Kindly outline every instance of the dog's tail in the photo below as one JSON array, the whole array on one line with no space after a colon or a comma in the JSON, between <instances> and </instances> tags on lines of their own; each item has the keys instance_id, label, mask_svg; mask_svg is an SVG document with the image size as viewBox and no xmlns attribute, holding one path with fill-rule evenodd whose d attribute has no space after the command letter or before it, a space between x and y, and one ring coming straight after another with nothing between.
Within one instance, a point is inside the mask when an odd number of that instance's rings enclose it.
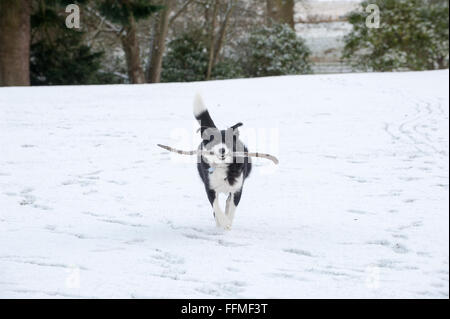
<instances>
[{"instance_id":1,"label":"dog's tail","mask_svg":"<svg viewBox=\"0 0 450 319\"><path fill-rule=\"evenodd\" d=\"M193 110L194 115L200 125L201 134L203 135L204 130L208 129L209 128L216 128L216 126L213 121L204 103L200 94L196 94L194 101Z\"/></svg>"}]
</instances>

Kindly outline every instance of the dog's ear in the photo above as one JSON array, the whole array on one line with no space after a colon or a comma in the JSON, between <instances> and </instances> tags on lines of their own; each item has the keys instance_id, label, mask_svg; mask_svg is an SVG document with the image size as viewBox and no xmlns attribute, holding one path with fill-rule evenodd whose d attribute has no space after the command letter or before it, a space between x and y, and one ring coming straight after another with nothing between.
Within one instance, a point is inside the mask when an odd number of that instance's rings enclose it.
<instances>
[{"instance_id":1,"label":"dog's ear","mask_svg":"<svg viewBox=\"0 0 450 319\"><path fill-rule=\"evenodd\" d=\"M201 126L197 129L196 133L198 133L202 131L203 134L203 130L207 128L206 126Z\"/></svg>"},{"instance_id":2,"label":"dog's ear","mask_svg":"<svg viewBox=\"0 0 450 319\"><path fill-rule=\"evenodd\" d=\"M235 124L231 127L230 128L234 130L237 129L237 128L243 126L241 125L245 125L240 122L236 124Z\"/></svg>"},{"instance_id":3,"label":"dog's ear","mask_svg":"<svg viewBox=\"0 0 450 319\"><path fill-rule=\"evenodd\" d=\"M235 130L241 126L243 126L243 123L240 122L230 127L231 129Z\"/></svg>"},{"instance_id":4,"label":"dog's ear","mask_svg":"<svg viewBox=\"0 0 450 319\"><path fill-rule=\"evenodd\" d=\"M234 139L235 138L239 137L239 132L238 128L244 124L240 122L228 128L228 131L231 131L231 133Z\"/></svg>"}]
</instances>

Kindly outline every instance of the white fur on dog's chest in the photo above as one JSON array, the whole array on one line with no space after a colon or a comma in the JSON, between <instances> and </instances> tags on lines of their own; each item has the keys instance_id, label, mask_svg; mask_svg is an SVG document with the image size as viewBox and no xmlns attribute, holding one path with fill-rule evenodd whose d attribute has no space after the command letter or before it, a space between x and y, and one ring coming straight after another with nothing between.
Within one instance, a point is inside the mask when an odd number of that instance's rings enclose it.
<instances>
[{"instance_id":1,"label":"white fur on dog's chest","mask_svg":"<svg viewBox=\"0 0 450 319\"><path fill-rule=\"evenodd\" d=\"M243 176L242 174L238 177L233 185L230 185L227 179L227 167L216 167L211 169L211 171L208 176L209 176L209 182L210 188L215 190L216 192L223 193L233 193L239 190L242 186L243 180Z\"/></svg>"}]
</instances>

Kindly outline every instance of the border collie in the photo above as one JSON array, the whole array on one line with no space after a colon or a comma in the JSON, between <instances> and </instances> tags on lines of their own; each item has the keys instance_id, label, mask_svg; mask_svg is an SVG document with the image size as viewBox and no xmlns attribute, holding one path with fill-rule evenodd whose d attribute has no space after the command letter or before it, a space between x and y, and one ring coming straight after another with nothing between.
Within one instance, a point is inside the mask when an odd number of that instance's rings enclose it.
<instances>
[{"instance_id":1,"label":"border collie","mask_svg":"<svg viewBox=\"0 0 450 319\"><path fill-rule=\"evenodd\" d=\"M197 164L197 168L200 176L204 184L207 196L213 208L213 213L217 227L221 227L227 230L231 229L236 209L241 198L244 181L249 176L252 166L251 161L249 157L235 156L234 152L248 152L247 147L240 141L238 127L242 126L242 123L238 123L231 127L225 130L219 130L214 123L200 95L196 95L193 109L195 118L199 122L202 141L199 146L199 152ZM219 193L227 194L225 214L219 205Z\"/></svg>"}]
</instances>

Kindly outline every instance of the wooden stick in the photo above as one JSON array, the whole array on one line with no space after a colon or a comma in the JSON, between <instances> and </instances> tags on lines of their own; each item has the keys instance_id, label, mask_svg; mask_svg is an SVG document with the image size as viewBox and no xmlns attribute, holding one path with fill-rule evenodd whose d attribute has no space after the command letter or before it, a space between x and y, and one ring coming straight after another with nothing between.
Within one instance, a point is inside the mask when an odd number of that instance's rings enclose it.
<instances>
[{"instance_id":1,"label":"wooden stick","mask_svg":"<svg viewBox=\"0 0 450 319\"><path fill-rule=\"evenodd\" d=\"M156 145L162 148L167 150L168 151L173 152L184 155L193 155L198 154L198 151L184 151L175 149L171 147L160 144L158 144Z\"/></svg>"},{"instance_id":2,"label":"wooden stick","mask_svg":"<svg viewBox=\"0 0 450 319\"><path fill-rule=\"evenodd\" d=\"M235 152L232 156L239 157L256 157L268 159L278 165L279 161L275 156L269 154L256 152L252 153L248 152ZM168 151L173 152L184 155L192 155L201 154L210 155L214 155L214 152L202 151L195 150L191 151L185 151L176 149L165 145L159 144L156 145Z\"/></svg>"},{"instance_id":3,"label":"wooden stick","mask_svg":"<svg viewBox=\"0 0 450 319\"><path fill-rule=\"evenodd\" d=\"M243 152L239 153L240 152L236 152L232 154L237 157L256 157L268 159L275 163L275 164L279 164L279 160L274 156L269 154L256 152L251 153L247 152Z\"/></svg>"}]
</instances>

